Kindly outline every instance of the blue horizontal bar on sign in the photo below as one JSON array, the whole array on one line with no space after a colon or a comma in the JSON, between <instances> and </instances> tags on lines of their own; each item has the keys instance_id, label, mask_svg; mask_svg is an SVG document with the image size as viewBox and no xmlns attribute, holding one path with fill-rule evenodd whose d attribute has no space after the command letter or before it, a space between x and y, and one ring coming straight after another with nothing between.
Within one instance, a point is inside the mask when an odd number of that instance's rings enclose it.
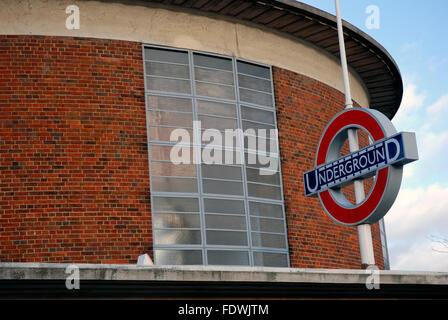
<instances>
[{"instance_id":1,"label":"blue horizontal bar on sign","mask_svg":"<svg viewBox=\"0 0 448 320\"><path fill-rule=\"evenodd\" d=\"M377 171L390 165L403 165L418 159L415 134L407 132L401 132L397 134L387 138L379 140L373 144L343 157L320 166L304 174L305 195L310 196L329 189L343 187L355 179L372 175Z\"/></svg>"}]
</instances>

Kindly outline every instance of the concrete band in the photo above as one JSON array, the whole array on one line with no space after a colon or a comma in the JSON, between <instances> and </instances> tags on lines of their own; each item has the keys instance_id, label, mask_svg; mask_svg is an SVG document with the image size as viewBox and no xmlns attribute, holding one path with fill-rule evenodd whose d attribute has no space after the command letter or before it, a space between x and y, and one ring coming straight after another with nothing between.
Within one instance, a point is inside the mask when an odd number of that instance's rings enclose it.
<instances>
[{"instance_id":1,"label":"concrete band","mask_svg":"<svg viewBox=\"0 0 448 320\"><path fill-rule=\"evenodd\" d=\"M343 84L339 60L306 41L301 41L275 31L238 20L191 10L183 10L137 1L124 0L112 2L60 0L30 0L26 1L4 0L0 12L0 34L13 35L30 35L71 36L123 40L210 52L231 56L275 66L304 75L322 82L343 92ZM362 107L369 107L369 99L367 91L362 81L355 71L349 69L351 87L353 99ZM75 4L80 9L80 30L68 30L65 25L68 15L65 11L66 7Z\"/></svg>"},{"instance_id":2,"label":"concrete band","mask_svg":"<svg viewBox=\"0 0 448 320\"><path fill-rule=\"evenodd\" d=\"M104 264L74 264L79 268L81 280L126 280L149 281L204 281L217 282L221 281L232 282L242 281L250 282L330 283L365 284L371 274L368 270L315 269L297 268L238 267L220 266L147 266ZM66 268L72 264L52 263L0 263L0 280L23 280L27 279L44 280L63 280L67 278ZM419 284L448 285L448 273L434 272L382 271L378 271L382 284Z\"/></svg>"}]
</instances>

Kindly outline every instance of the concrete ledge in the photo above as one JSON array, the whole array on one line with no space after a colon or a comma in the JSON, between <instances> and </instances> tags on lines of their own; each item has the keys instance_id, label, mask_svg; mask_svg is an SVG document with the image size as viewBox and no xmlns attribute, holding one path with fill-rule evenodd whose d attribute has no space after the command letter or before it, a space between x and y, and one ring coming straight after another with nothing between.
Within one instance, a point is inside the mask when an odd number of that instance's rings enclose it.
<instances>
[{"instance_id":1,"label":"concrete ledge","mask_svg":"<svg viewBox=\"0 0 448 320\"><path fill-rule=\"evenodd\" d=\"M251 267L203 266L142 266L118 264L76 264L79 268L81 281L85 280L140 281L213 282L248 282L303 283L340 284L365 284L371 274L370 270L324 269L307 269ZM65 280L68 274L64 272L70 264L50 263L0 263L0 280ZM379 271L381 284L402 285L420 284L429 285L448 285L448 273L436 272L383 271Z\"/></svg>"}]
</instances>

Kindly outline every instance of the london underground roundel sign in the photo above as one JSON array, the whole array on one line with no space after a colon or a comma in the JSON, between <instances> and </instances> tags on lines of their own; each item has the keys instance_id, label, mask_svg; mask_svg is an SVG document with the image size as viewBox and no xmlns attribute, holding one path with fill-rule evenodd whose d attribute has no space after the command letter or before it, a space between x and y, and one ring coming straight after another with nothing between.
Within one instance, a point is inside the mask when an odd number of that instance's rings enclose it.
<instances>
[{"instance_id":1,"label":"london underground roundel sign","mask_svg":"<svg viewBox=\"0 0 448 320\"><path fill-rule=\"evenodd\" d=\"M415 134L410 132L403 132L397 133L391 121L379 111L361 108L348 108L336 115L326 127L321 137L316 154L314 169L305 173L303 177L306 196L318 195L322 205L329 216L337 222L346 225L372 224L381 219L391 207L398 193L402 178L402 166L407 163L418 160L418 155ZM348 201L342 192L341 188L352 183L357 179L363 179L376 175L370 192L361 203L354 205ZM371 143L370 145L357 151L341 157L339 156L350 129L361 129L368 133Z\"/></svg>"}]
</instances>

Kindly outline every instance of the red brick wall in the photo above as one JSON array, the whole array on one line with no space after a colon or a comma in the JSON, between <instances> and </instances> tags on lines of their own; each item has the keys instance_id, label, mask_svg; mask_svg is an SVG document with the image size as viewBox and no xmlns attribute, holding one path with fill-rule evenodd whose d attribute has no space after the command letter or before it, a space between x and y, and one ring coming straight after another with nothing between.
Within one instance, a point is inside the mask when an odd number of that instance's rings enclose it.
<instances>
[{"instance_id":1,"label":"red brick wall","mask_svg":"<svg viewBox=\"0 0 448 320\"><path fill-rule=\"evenodd\" d=\"M152 238L142 56L141 43L122 41L61 37L21 36L0 36L0 261L118 263L135 263L138 255L147 252L152 253ZM304 197L301 177L303 172L313 167L315 148L325 125L343 106L344 99L342 93L310 78L277 68L273 68L276 95L291 267L332 268L360 268L360 261L356 228L339 226L326 216L317 199ZM381 246L378 227L373 227L377 262L382 266Z\"/></svg>"},{"instance_id":2,"label":"red brick wall","mask_svg":"<svg viewBox=\"0 0 448 320\"><path fill-rule=\"evenodd\" d=\"M303 172L310 170L314 167L314 157L319 140L326 125L335 114L343 110L345 99L343 93L318 81L290 71L274 67L273 74L279 134L279 143L282 162L282 175L283 181L291 267L314 268L361 268L361 262L358 242L357 227L346 227L333 222L323 210L318 198L305 197L302 178ZM377 223L371 227L374 240L375 260L380 268L384 268L379 228Z\"/></svg>"},{"instance_id":3,"label":"red brick wall","mask_svg":"<svg viewBox=\"0 0 448 320\"><path fill-rule=\"evenodd\" d=\"M0 36L0 261L14 261L114 263L135 263L137 256L152 246L144 91L141 44L132 42L60 37L19 36Z\"/></svg>"}]
</instances>

